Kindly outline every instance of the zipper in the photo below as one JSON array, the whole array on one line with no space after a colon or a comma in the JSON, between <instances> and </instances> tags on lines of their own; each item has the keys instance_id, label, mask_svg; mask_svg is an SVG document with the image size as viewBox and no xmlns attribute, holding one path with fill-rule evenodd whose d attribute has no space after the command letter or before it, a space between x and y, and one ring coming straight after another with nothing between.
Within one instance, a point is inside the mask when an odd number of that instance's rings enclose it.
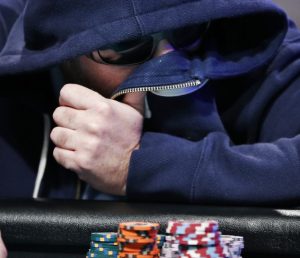
<instances>
[{"instance_id":1,"label":"zipper","mask_svg":"<svg viewBox=\"0 0 300 258\"><path fill-rule=\"evenodd\" d=\"M129 93L143 92L156 91L164 91L178 89L182 89L186 88L195 87L199 86L202 82L198 79L194 79L196 80L191 80L183 83L171 84L155 86L145 86L130 88L118 91L111 97L111 99L115 99L120 96Z\"/></svg>"}]
</instances>

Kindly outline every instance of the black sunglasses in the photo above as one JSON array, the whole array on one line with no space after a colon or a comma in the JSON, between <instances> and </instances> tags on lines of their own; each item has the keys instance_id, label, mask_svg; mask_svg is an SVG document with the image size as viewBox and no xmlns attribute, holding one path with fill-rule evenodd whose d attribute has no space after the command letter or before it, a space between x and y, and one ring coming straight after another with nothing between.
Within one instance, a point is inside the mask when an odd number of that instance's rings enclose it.
<instances>
[{"instance_id":1,"label":"black sunglasses","mask_svg":"<svg viewBox=\"0 0 300 258\"><path fill-rule=\"evenodd\" d=\"M93 60L98 63L114 65L135 65L140 64L150 59L153 55L157 46L159 40L156 35L150 36L146 36L139 39L132 40L110 45L106 47L96 50L89 54L88 58L89 56Z\"/></svg>"},{"instance_id":2,"label":"black sunglasses","mask_svg":"<svg viewBox=\"0 0 300 258\"><path fill-rule=\"evenodd\" d=\"M126 41L120 43L109 45L100 49L94 51L87 56L97 63L105 64L114 65L135 65L143 63L152 58L154 54L158 44L161 39L166 38L175 48L180 49L189 50L191 46L199 45L201 40L200 39L207 30L209 25L205 24L201 26L195 26L187 28L183 28L170 32L162 33L158 33L137 39Z\"/></svg>"}]
</instances>

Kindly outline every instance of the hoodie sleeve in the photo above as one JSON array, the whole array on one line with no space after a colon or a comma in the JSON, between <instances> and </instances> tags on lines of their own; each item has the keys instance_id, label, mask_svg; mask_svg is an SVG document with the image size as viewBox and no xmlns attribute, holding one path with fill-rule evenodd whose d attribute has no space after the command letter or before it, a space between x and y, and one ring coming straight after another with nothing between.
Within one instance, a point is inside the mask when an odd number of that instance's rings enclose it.
<instances>
[{"instance_id":1,"label":"hoodie sleeve","mask_svg":"<svg viewBox=\"0 0 300 258\"><path fill-rule=\"evenodd\" d=\"M146 132L142 138L140 148L132 154L128 178L127 193L130 198L191 202L200 203L229 204L295 204L300 198L300 120L299 112L300 106L300 33L295 29L290 33L270 67L266 76L263 80L261 93L256 101L256 106L266 101L262 96L267 96L268 88L277 87L276 94L268 98L271 103L262 115L258 127L257 143L234 145L226 131L211 131L202 138L195 142L163 133Z\"/></svg>"},{"instance_id":2,"label":"hoodie sleeve","mask_svg":"<svg viewBox=\"0 0 300 258\"><path fill-rule=\"evenodd\" d=\"M218 203L251 204L268 203L300 200L300 168L299 164L300 156L300 135L292 138L283 138L271 143L261 143L235 146L231 144L227 134L217 132L210 134L201 141L195 143L168 135L151 133L146 133L143 137L141 149L133 154L128 181L128 195L133 198L138 197L147 199L164 200L185 201L201 203Z\"/></svg>"}]
</instances>

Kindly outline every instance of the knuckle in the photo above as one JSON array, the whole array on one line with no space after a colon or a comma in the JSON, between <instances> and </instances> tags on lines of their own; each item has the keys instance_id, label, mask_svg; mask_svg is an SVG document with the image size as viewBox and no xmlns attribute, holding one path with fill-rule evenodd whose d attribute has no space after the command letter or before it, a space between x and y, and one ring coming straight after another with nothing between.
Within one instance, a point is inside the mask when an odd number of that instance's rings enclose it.
<instances>
[{"instance_id":1,"label":"knuckle","mask_svg":"<svg viewBox=\"0 0 300 258\"><path fill-rule=\"evenodd\" d=\"M85 139L84 146L84 150L86 154L87 155L91 157L92 156L96 154L98 150L98 146L99 144L97 138L95 140L94 137L90 137L89 139Z\"/></svg>"},{"instance_id":2,"label":"knuckle","mask_svg":"<svg viewBox=\"0 0 300 258\"><path fill-rule=\"evenodd\" d=\"M50 138L52 141L56 141L57 137L57 133L58 129L56 126L55 128L53 128L50 134Z\"/></svg>"},{"instance_id":3,"label":"knuckle","mask_svg":"<svg viewBox=\"0 0 300 258\"><path fill-rule=\"evenodd\" d=\"M62 154L61 149L60 149L56 147L55 147L53 151L53 156L56 161L61 165L68 170L76 171L77 169L73 166L72 165L73 163L67 158L63 155Z\"/></svg>"},{"instance_id":4,"label":"knuckle","mask_svg":"<svg viewBox=\"0 0 300 258\"><path fill-rule=\"evenodd\" d=\"M71 84L66 84L61 88L60 92L60 96L63 97L68 96L68 95L70 91L71 89L72 91L73 85Z\"/></svg>"},{"instance_id":5,"label":"knuckle","mask_svg":"<svg viewBox=\"0 0 300 258\"><path fill-rule=\"evenodd\" d=\"M110 114L112 109L111 108L111 104L110 106L109 102L103 101L99 102L98 101L96 105L95 103L95 108L96 112L102 115L103 116L109 115Z\"/></svg>"},{"instance_id":6,"label":"knuckle","mask_svg":"<svg viewBox=\"0 0 300 258\"><path fill-rule=\"evenodd\" d=\"M63 114L62 114L63 112L62 107L57 107L54 111L52 116L54 121L57 122Z\"/></svg>"},{"instance_id":7,"label":"knuckle","mask_svg":"<svg viewBox=\"0 0 300 258\"><path fill-rule=\"evenodd\" d=\"M57 148L54 148L53 152L53 156L58 163L65 167L67 166L67 164L66 160L62 158L61 152L59 148L55 147Z\"/></svg>"},{"instance_id":8,"label":"knuckle","mask_svg":"<svg viewBox=\"0 0 300 258\"><path fill-rule=\"evenodd\" d=\"M59 149L58 148L54 148L53 151L53 156L57 162L61 164L60 160Z\"/></svg>"},{"instance_id":9,"label":"knuckle","mask_svg":"<svg viewBox=\"0 0 300 258\"><path fill-rule=\"evenodd\" d=\"M54 127L50 135L51 140L57 145L62 146L66 145L67 141L67 139L66 134L58 127Z\"/></svg>"},{"instance_id":10,"label":"knuckle","mask_svg":"<svg viewBox=\"0 0 300 258\"><path fill-rule=\"evenodd\" d=\"M93 134L99 134L102 130L102 126L100 122L98 121L93 121L91 122L90 122L86 125L89 132L91 132Z\"/></svg>"}]
</instances>

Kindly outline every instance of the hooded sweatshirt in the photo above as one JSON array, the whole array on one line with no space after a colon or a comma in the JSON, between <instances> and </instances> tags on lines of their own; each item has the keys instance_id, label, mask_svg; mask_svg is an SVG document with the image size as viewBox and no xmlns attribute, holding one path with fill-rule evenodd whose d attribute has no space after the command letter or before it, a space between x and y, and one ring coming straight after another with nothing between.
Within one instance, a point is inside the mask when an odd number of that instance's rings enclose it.
<instances>
[{"instance_id":1,"label":"hooded sweatshirt","mask_svg":"<svg viewBox=\"0 0 300 258\"><path fill-rule=\"evenodd\" d=\"M299 162L300 150L300 117L298 113L300 103L298 99L300 83L300 34L293 22L289 21L283 11L268 0L177 0L159 1L137 0L85 0L54 0L48 1L28 0L26 5L11 27L0 52L0 74L19 73L49 67L71 58L88 53L106 45L163 31L175 45L181 43L194 28L206 26L207 30L199 34L200 46L193 54L188 54L179 48L165 55L151 59L138 67L135 71L116 91L113 98L131 91L146 91L150 115L146 118L139 148L132 153L127 182L127 197L131 199L223 204L294 204L300 201L300 166Z\"/></svg>"}]
</instances>

